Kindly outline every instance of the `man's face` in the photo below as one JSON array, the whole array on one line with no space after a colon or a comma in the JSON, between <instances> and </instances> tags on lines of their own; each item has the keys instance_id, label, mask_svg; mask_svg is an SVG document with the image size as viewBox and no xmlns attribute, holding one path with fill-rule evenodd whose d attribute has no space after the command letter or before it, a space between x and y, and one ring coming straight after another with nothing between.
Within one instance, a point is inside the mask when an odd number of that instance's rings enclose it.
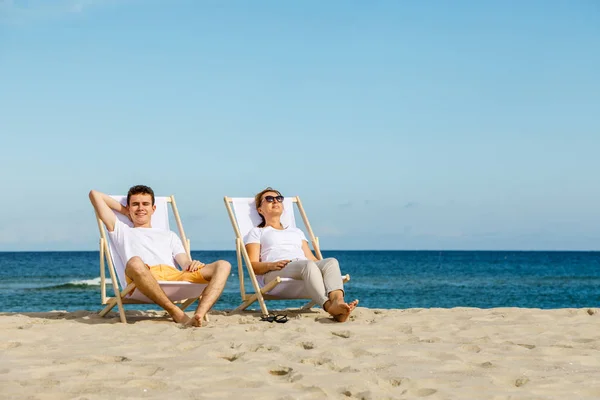
<instances>
[{"instance_id":1,"label":"man's face","mask_svg":"<svg viewBox=\"0 0 600 400\"><path fill-rule=\"evenodd\" d=\"M128 206L131 219L135 227L139 226L150 225L151 217L155 210L156 206L152 204L152 198L150 194L135 194L130 197L129 206Z\"/></svg>"}]
</instances>

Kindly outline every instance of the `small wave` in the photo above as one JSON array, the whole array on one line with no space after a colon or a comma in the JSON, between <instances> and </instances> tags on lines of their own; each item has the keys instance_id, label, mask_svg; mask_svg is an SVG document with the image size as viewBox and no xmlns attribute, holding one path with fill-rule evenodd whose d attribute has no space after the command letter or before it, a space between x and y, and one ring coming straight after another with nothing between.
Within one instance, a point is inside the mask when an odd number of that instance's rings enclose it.
<instances>
[{"instance_id":1,"label":"small wave","mask_svg":"<svg viewBox=\"0 0 600 400\"><path fill-rule=\"evenodd\" d=\"M101 278L97 276L97 278L85 280L79 280L71 281L66 284L67 285L86 286L84 285L93 286L100 286L101 282ZM108 284L113 284L109 281L111 280L106 280L107 285Z\"/></svg>"},{"instance_id":2,"label":"small wave","mask_svg":"<svg viewBox=\"0 0 600 400\"><path fill-rule=\"evenodd\" d=\"M60 284L26 289L27 290L46 290L69 289L88 289L95 286L100 286L101 282L101 278L97 276L97 278L85 280L75 280ZM112 285L111 280L106 280L107 285Z\"/></svg>"}]
</instances>

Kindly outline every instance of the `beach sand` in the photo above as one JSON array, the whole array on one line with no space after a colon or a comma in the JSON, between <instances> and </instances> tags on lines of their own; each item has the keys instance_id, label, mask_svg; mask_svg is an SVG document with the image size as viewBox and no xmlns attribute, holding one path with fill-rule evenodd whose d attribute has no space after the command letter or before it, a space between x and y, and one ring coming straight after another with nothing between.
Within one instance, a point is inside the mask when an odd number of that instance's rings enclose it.
<instances>
[{"instance_id":1,"label":"beach sand","mask_svg":"<svg viewBox=\"0 0 600 400\"><path fill-rule=\"evenodd\" d=\"M441 399L600 399L600 312L596 309L571 309L549 310L512 308L480 309L470 308L389 310L358 307L348 323L335 323L321 310L303 311L285 310L291 319L286 323L261 322L258 312L228 316L225 312L211 312L209 324L202 328L181 328L157 311L128 311L128 324L121 324L114 312L104 319L91 312L0 313L0 397L4 399L113 399L117 398L204 399L256 398L265 399L389 399L416 398Z\"/></svg>"}]
</instances>

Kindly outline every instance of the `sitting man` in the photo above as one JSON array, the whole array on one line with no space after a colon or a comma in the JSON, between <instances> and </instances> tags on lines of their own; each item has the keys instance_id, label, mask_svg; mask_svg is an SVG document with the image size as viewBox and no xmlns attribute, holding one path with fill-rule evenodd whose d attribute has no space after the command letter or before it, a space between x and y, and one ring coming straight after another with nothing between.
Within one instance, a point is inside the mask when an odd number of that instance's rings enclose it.
<instances>
[{"instance_id":1,"label":"sitting man","mask_svg":"<svg viewBox=\"0 0 600 400\"><path fill-rule=\"evenodd\" d=\"M222 260L207 264L191 259L186 252L180 239L174 232L151 228L151 217L156 209L154 193L150 187L140 185L129 188L126 207L108 195L94 190L90 191L89 196L97 214L106 227L119 255L126 266L125 272L128 282L134 282L138 290L169 313L175 322L187 325L202 326L202 320L220 296L230 273L231 266L229 262ZM170 300L158 284L157 280L186 281L194 283L207 284L193 318L189 318L185 313ZM128 217L133 223L133 228L121 222L112 211L118 212ZM182 270L177 269L173 263L174 258Z\"/></svg>"}]
</instances>

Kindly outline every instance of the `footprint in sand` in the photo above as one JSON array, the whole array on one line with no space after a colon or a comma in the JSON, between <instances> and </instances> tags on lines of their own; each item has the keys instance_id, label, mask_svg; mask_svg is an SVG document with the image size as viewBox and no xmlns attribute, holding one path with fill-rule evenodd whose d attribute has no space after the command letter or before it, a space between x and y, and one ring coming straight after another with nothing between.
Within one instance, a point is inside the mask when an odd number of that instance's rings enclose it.
<instances>
[{"instance_id":1,"label":"footprint in sand","mask_svg":"<svg viewBox=\"0 0 600 400\"><path fill-rule=\"evenodd\" d=\"M415 393L416 396L423 397L429 396L437 392L437 390L436 389L426 388L421 388L423 389L418 389Z\"/></svg>"},{"instance_id":2,"label":"footprint in sand","mask_svg":"<svg viewBox=\"0 0 600 400\"><path fill-rule=\"evenodd\" d=\"M476 353L479 353L481 350L480 346L469 344L467 345L460 346L460 349L464 351Z\"/></svg>"},{"instance_id":3,"label":"footprint in sand","mask_svg":"<svg viewBox=\"0 0 600 400\"><path fill-rule=\"evenodd\" d=\"M397 378L389 380L390 385L394 387L398 387L402 385L403 384L410 382L410 379L408 378L400 377L402 378Z\"/></svg>"},{"instance_id":4,"label":"footprint in sand","mask_svg":"<svg viewBox=\"0 0 600 400\"><path fill-rule=\"evenodd\" d=\"M229 356L225 356L221 357L221 358L231 362L233 362L235 361L241 357L246 353L242 352L241 353L237 353L233 355Z\"/></svg>"},{"instance_id":5,"label":"footprint in sand","mask_svg":"<svg viewBox=\"0 0 600 400\"><path fill-rule=\"evenodd\" d=\"M331 333L336 336L343 338L350 338L351 336L351 332L349 331L332 331Z\"/></svg>"},{"instance_id":6,"label":"footprint in sand","mask_svg":"<svg viewBox=\"0 0 600 400\"><path fill-rule=\"evenodd\" d=\"M314 345L312 342L302 342L300 344L303 349L308 350L314 349L315 346Z\"/></svg>"},{"instance_id":7,"label":"footprint in sand","mask_svg":"<svg viewBox=\"0 0 600 400\"><path fill-rule=\"evenodd\" d=\"M369 399L373 398L371 392L367 391L353 393L350 389L343 389L340 393L346 397L362 399Z\"/></svg>"},{"instance_id":8,"label":"footprint in sand","mask_svg":"<svg viewBox=\"0 0 600 400\"><path fill-rule=\"evenodd\" d=\"M517 343L518 346L524 347L528 349L533 349L537 346L534 345L526 344Z\"/></svg>"},{"instance_id":9,"label":"footprint in sand","mask_svg":"<svg viewBox=\"0 0 600 400\"><path fill-rule=\"evenodd\" d=\"M275 351L279 351L279 347L275 346L260 344L256 345L254 345L249 348L249 350L252 352L267 351L265 352Z\"/></svg>"},{"instance_id":10,"label":"footprint in sand","mask_svg":"<svg viewBox=\"0 0 600 400\"><path fill-rule=\"evenodd\" d=\"M430 338L424 339L420 339L419 342L424 343L436 343L441 341L441 339L437 337L432 337Z\"/></svg>"},{"instance_id":11,"label":"footprint in sand","mask_svg":"<svg viewBox=\"0 0 600 400\"><path fill-rule=\"evenodd\" d=\"M278 367L278 368L270 370L269 371L270 374L276 376L283 376L287 375L292 372L293 369L288 367Z\"/></svg>"},{"instance_id":12,"label":"footprint in sand","mask_svg":"<svg viewBox=\"0 0 600 400\"><path fill-rule=\"evenodd\" d=\"M516 387L520 387L523 386L529 382L529 379L525 377L521 378L519 378L515 380L514 384Z\"/></svg>"},{"instance_id":13,"label":"footprint in sand","mask_svg":"<svg viewBox=\"0 0 600 400\"><path fill-rule=\"evenodd\" d=\"M309 358L301 359L300 363L305 364L309 364L315 366L322 366L320 365L331 363L331 359L325 358L326 357L322 357L320 358Z\"/></svg>"},{"instance_id":14,"label":"footprint in sand","mask_svg":"<svg viewBox=\"0 0 600 400\"><path fill-rule=\"evenodd\" d=\"M340 368L333 366L331 369L337 372L346 373L357 373L361 371L357 369L349 366L343 367L345 368Z\"/></svg>"}]
</instances>

